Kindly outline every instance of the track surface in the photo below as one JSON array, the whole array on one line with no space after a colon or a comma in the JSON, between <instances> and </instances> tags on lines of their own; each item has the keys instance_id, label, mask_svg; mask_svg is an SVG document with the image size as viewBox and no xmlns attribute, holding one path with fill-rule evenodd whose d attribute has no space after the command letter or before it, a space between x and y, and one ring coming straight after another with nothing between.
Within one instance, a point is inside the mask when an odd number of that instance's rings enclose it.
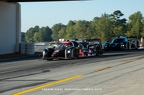
<instances>
[{"instance_id":1,"label":"track surface","mask_svg":"<svg viewBox=\"0 0 144 95\"><path fill-rule=\"evenodd\" d=\"M59 60L49 61L43 60L42 61L40 57L24 58L20 58L12 60L7 60L3 62L0 63L0 83L1 85L0 90L0 94L3 95L11 95L14 93L22 91L26 89L29 89L38 85L43 85L43 84L52 82L80 74L84 75L89 78L80 79L77 81L84 81L85 85L78 86L79 82L72 86L73 87L80 87L78 88L85 87L89 87L89 86L93 87L90 82L95 80L93 78L97 76L97 77L101 78L103 76L97 75L92 75L96 73L94 73L94 70L102 71L101 68L103 68L103 70L108 69L113 67L117 67L118 69L115 69L111 71L115 72L119 69L126 68L129 68L133 66L130 65L126 67L123 66L122 68L117 66L121 66L120 62L121 63L126 61L131 60L135 61L136 59L144 57L143 54L144 54L144 50L140 50L118 51L105 52L102 56L98 56L94 57L77 59L71 60ZM61 93L57 91L53 92L51 90L50 94L46 94L47 92L48 91L44 91L36 93L34 92L36 91L32 91L25 94L28 95L76 95L81 95L80 93L78 94L79 93L72 94L73 91L68 91ZM108 82L104 79L103 82L96 83L93 85L102 85L101 88L97 88L101 90L104 85L103 83ZM71 87L72 83L68 84L65 84L66 86L60 88L68 87ZM107 76L106 75L106 71L103 77L105 79L109 77ZM98 95L103 95L102 92L97 92ZM91 92L90 95L95 95L96 93ZM122 72L121 70L118 74L119 74L123 73ZM141 64L137 66L142 66ZM141 67L142 70L144 67ZM116 75L115 77L112 78L116 78ZM88 80L86 79L91 78ZM111 76L113 75L108 75Z\"/></svg>"}]
</instances>

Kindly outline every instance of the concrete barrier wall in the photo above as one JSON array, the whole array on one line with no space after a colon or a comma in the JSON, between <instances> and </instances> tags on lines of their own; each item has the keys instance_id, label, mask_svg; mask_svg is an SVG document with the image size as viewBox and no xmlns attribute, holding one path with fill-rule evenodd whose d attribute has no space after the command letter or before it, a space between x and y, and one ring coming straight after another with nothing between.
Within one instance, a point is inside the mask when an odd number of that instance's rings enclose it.
<instances>
[{"instance_id":1,"label":"concrete barrier wall","mask_svg":"<svg viewBox=\"0 0 144 95\"><path fill-rule=\"evenodd\" d=\"M0 1L0 54L4 54L18 52L19 50L18 51L19 47L18 49L19 46L18 45L20 41L20 37L19 36L21 32L20 31L20 19L19 15L20 17L20 11L18 14L17 11L20 6L21 5L19 5L16 3L12 3Z\"/></svg>"}]
</instances>

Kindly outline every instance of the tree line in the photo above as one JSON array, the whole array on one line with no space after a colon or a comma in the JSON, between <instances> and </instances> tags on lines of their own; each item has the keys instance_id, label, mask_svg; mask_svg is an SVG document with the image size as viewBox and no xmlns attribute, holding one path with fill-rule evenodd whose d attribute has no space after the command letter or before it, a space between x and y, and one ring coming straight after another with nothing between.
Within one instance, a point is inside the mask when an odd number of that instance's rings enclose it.
<instances>
[{"instance_id":1,"label":"tree line","mask_svg":"<svg viewBox=\"0 0 144 95\"><path fill-rule=\"evenodd\" d=\"M47 42L60 39L62 38L67 39L86 38L101 38L103 42L104 41L111 41L114 37L119 36L137 36L144 37L144 19L142 13L139 11L136 12L129 16L128 19L122 17L125 15L119 10L117 10L110 14L105 13L100 16L102 17L94 17L92 21L80 20L73 20L75 21L70 20L67 25L61 24L63 23L58 23L54 25L51 28L47 26L46 27L42 27L36 26L29 29L24 33L22 33L22 41L25 42Z\"/></svg>"}]
</instances>

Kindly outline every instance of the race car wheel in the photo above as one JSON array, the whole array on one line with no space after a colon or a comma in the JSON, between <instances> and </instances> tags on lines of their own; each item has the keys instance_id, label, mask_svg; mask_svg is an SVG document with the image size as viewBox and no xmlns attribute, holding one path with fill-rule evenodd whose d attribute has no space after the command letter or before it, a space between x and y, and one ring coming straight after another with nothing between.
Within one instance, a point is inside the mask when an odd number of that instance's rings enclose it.
<instances>
[{"instance_id":1,"label":"race car wheel","mask_svg":"<svg viewBox=\"0 0 144 95\"><path fill-rule=\"evenodd\" d=\"M77 59L79 56L79 48L73 48L73 53L72 57L73 59Z\"/></svg>"},{"instance_id":2,"label":"race car wheel","mask_svg":"<svg viewBox=\"0 0 144 95\"><path fill-rule=\"evenodd\" d=\"M76 54L72 57L76 59L79 58L79 49L76 49L74 54Z\"/></svg>"},{"instance_id":3,"label":"race car wheel","mask_svg":"<svg viewBox=\"0 0 144 95\"><path fill-rule=\"evenodd\" d=\"M100 50L98 46L96 48L96 56L99 56L100 54Z\"/></svg>"}]
</instances>

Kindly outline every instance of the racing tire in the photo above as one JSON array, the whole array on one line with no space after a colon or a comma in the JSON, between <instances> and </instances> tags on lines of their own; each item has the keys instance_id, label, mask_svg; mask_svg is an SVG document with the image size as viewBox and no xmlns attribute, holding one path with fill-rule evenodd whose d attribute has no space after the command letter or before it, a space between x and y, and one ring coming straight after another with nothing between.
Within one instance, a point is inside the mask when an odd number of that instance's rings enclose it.
<instances>
[{"instance_id":1,"label":"racing tire","mask_svg":"<svg viewBox=\"0 0 144 95\"><path fill-rule=\"evenodd\" d=\"M128 49L127 47L128 51L130 48L130 43L128 41L127 45Z\"/></svg>"},{"instance_id":2,"label":"racing tire","mask_svg":"<svg viewBox=\"0 0 144 95\"><path fill-rule=\"evenodd\" d=\"M100 55L100 51L99 47L96 47L96 56L99 56Z\"/></svg>"},{"instance_id":3,"label":"racing tire","mask_svg":"<svg viewBox=\"0 0 144 95\"><path fill-rule=\"evenodd\" d=\"M78 59L79 57L79 48L75 48L73 52L73 59Z\"/></svg>"},{"instance_id":4,"label":"racing tire","mask_svg":"<svg viewBox=\"0 0 144 95\"><path fill-rule=\"evenodd\" d=\"M76 48L75 52L74 50L75 54L74 52L75 55L73 57L74 59L78 59L79 57L79 48Z\"/></svg>"}]
</instances>

